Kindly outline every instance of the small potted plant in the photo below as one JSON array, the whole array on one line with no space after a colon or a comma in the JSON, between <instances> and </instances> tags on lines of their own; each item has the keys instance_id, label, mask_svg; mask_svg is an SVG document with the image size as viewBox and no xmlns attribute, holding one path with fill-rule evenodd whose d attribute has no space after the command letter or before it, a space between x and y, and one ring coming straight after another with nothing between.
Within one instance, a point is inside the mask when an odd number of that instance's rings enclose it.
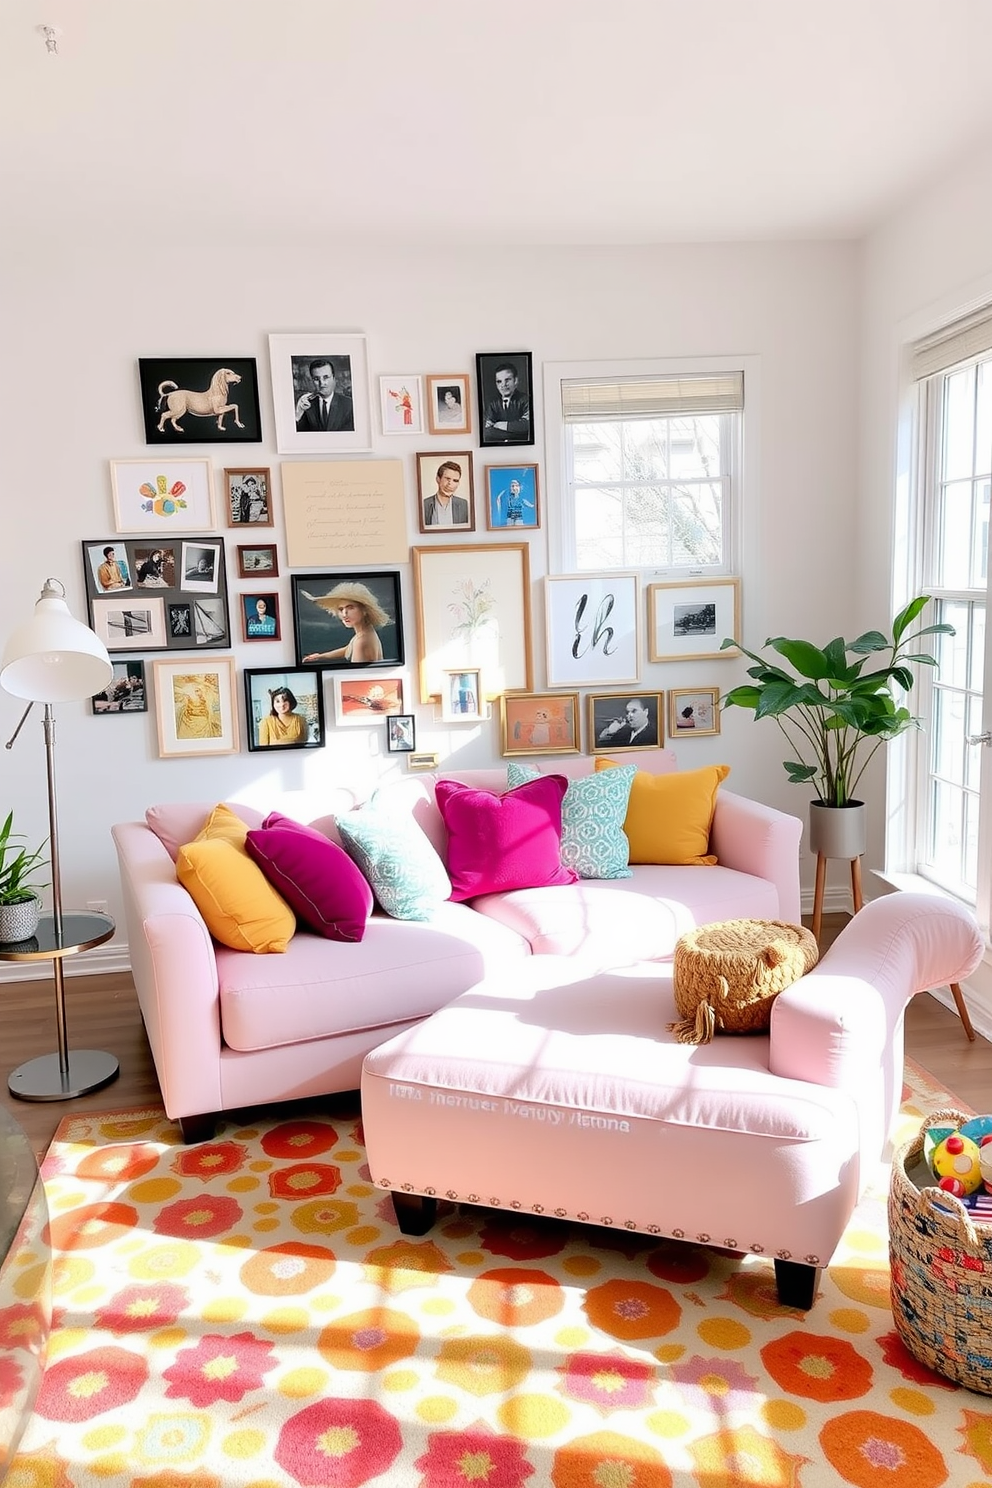
<instances>
[{"instance_id":1,"label":"small potted plant","mask_svg":"<svg viewBox=\"0 0 992 1488\"><path fill-rule=\"evenodd\" d=\"M755 664L747 670L752 682L732 689L723 699L724 705L752 709L756 720L772 717L799 758L782 762L792 783L812 782L817 795L810 808L810 846L825 857L857 858L864 849L864 808L855 794L863 772L880 746L920 723L897 699L895 688L907 694L915 683L911 663L937 666L936 659L917 646L924 636L955 633L949 624L928 625L908 633L931 598L924 594L913 599L893 620L891 637L870 630L848 644L841 636L821 649L808 641L778 637L765 642L792 670L740 647ZM724 640L721 649L738 645L732 640Z\"/></svg>"},{"instance_id":2,"label":"small potted plant","mask_svg":"<svg viewBox=\"0 0 992 1488\"><path fill-rule=\"evenodd\" d=\"M0 943L16 942L30 937L36 929L40 915L41 903L38 891L47 885L33 883L35 875L46 866L47 860L43 857L41 848L31 851L19 845L24 836L13 831L13 812L11 811L0 829Z\"/></svg>"}]
</instances>

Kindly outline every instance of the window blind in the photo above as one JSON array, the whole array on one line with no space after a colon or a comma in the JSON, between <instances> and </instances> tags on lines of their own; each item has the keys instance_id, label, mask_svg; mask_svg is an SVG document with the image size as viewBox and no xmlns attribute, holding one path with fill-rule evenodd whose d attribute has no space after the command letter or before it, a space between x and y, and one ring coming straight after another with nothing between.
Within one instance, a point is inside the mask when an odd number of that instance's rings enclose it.
<instances>
[{"instance_id":1,"label":"window blind","mask_svg":"<svg viewBox=\"0 0 992 1488\"><path fill-rule=\"evenodd\" d=\"M562 380L561 387L563 420L568 423L737 412L744 407L744 380L742 371L702 376L654 376L604 380Z\"/></svg>"},{"instance_id":2,"label":"window blind","mask_svg":"<svg viewBox=\"0 0 992 1488\"><path fill-rule=\"evenodd\" d=\"M911 372L914 380L921 380L955 365L992 350L992 307L986 307L917 342L911 349Z\"/></svg>"}]
</instances>

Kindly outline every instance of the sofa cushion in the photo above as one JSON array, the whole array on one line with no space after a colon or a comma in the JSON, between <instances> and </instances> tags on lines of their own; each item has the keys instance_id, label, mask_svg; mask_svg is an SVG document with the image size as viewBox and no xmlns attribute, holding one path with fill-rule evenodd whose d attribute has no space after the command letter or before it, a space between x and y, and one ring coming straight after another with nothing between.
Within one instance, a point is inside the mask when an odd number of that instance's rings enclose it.
<instances>
[{"instance_id":1,"label":"sofa cushion","mask_svg":"<svg viewBox=\"0 0 992 1488\"><path fill-rule=\"evenodd\" d=\"M247 833L246 846L248 854L287 902L303 925L328 939L349 942L361 942L373 903L372 890L356 865L346 852L318 832L281 818L285 824L252 830Z\"/></svg>"},{"instance_id":2,"label":"sofa cushion","mask_svg":"<svg viewBox=\"0 0 992 1488\"><path fill-rule=\"evenodd\" d=\"M296 923L293 911L243 849L222 836L195 840L179 849L176 864L177 877L193 899L214 939L235 950L259 953L284 952L295 931Z\"/></svg>"},{"instance_id":3,"label":"sofa cushion","mask_svg":"<svg viewBox=\"0 0 992 1488\"><path fill-rule=\"evenodd\" d=\"M630 877L629 844L623 828L636 766L630 765L570 780L562 804L561 862L575 870L581 879L613 879ZM541 774L534 767L512 762L507 766L507 782L510 789Z\"/></svg>"},{"instance_id":4,"label":"sofa cushion","mask_svg":"<svg viewBox=\"0 0 992 1488\"><path fill-rule=\"evenodd\" d=\"M709 836L719 785L731 771L729 765L715 765L672 774L654 775L638 770L633 781L624 828L630 844L631 864L713 865L718 860L709 851ZM617 762L606 757L596 761L597 771L622 768Z\"/></svg>"},{"instance_id":5,"label":"sofa cushion","mask_svg":"<svg viewBox=\"0 0 992 1488\"><path fill-rule=\"evenodd\" d=\"M447 831L447 863L452 885L452 899L457 902L481 895L523 888L575 883L579 875L561 862L561 805L568 783L560 774L536 778L502 794L477 789L450 779L438 780L434 794Z\"/></svg>"},{"instance_id":6,"label":"sofa cushion","mask_svg":"<svg viewBox=\"0 0 992 1488\"><path fill-rule=\"evenodd\" d=\"M378 903L387 914L397 919L424 921L451 895L451 885L443 863L425 834L412 817L378 808L374 795L366 807L339 815L335 821L345 850L353 859L370 885Z\"/></svg>"},{"instance_id":7,"label":"sofa cushion","mask_svg":"<svg viewBox=\"0 0 992 1488\"><path fill-rule=\"evenodd\" d=\"M175 863L180 846L194 840L216 808L207 803L172 802L159 804L148 808L145 813L146 824L163 845ZM262 825L263 813L250 806L235 802L225 804L229 810L243 821L248 828Z\"/></svg>"}]
</instances>

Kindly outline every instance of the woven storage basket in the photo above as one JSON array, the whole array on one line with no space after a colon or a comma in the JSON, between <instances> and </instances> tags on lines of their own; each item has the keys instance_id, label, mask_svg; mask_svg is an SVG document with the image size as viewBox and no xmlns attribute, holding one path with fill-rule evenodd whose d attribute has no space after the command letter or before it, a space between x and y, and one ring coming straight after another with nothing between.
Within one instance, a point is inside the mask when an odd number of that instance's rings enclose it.
<instances>
[{"instance_id":1,"label":"woven storage basket","mask_svg":"<svg viewBox=\"0 0 992 1488\"><path fill-rule=\"evenodd\" d=\"M992 1394L992 1225L974 1221L960 1200L936 1187L918 1188L909 1175L922 1159L925 1131L931 1126L961 1125L970 1117L955 1110L941 1110L928 1116L917 1136L901 1146L893 1160L888 1205L891 1305L897 1332L910 1354L937 1372L983 1394Z\"/></svg>"},{"instance_id":2,"label":"woven storage basket","mask_svg":"<svg viewBox=\"0 0 992 1488\"><path fill-rule=\"evenodd\" d=\"M683 1021L668 1026L682 1043L708 1043L716 1031L739 1034L768 1030L772 1003L779 992L810 970L818 960L818 945L810 931L801 926L766 920L738 919L701 926L680 937L675 947L673 981L675 1002Z\"/></svg>"}]
</instances>

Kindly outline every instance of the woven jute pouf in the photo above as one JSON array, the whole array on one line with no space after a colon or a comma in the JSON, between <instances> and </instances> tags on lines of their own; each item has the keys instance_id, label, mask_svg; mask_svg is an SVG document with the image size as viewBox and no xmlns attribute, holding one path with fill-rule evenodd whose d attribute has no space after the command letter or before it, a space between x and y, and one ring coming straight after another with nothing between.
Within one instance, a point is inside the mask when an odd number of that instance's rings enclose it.
<instances>
[{"instance_id":1,"label":"woven jute pouf","mask_svg":"<svg viewBox=\"0 0 992 1488\"><path fill-rule=\"evenodd\" d=\"M674 959L674 998L683 1021L668 1025L682 1043L709 1043L717 1031L739 1034L765 1031L769 1026L772 1001L782 990L810 970L818 960L818 946L811 932L802 926L772 921L739 919L702 926L682 936L676 944Z\"/></svg>"}]
</instances>

